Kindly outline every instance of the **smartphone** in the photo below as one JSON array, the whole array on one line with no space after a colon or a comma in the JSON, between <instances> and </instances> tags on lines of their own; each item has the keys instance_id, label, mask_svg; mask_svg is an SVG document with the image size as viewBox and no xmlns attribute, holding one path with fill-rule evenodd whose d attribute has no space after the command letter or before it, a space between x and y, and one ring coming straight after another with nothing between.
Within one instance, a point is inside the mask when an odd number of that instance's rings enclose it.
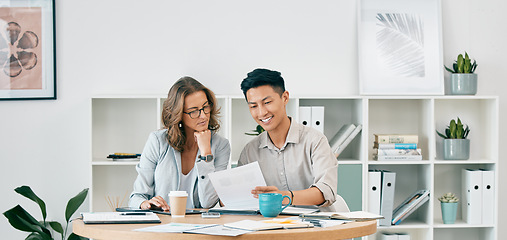
<instances>
[{"instance_id":1,"label":"smartphone","mask_svg":"<svg viewBox=\"0 0 507 240\"><path fill-rule=\"evenodd\" d=\"M117 210L115 211L120 212L150 212L150 210L141 209L137 208L127 207L120 207L115 209Z\"/></svg>"},{"instance_id":2,"label":"smartphone","mask_svg":"<svg viewBox=\"0 0 507 240\"><path fill-rule=\"evenodd\" d=\"M204 212L207 210L198 210L190 209L186 209L186 213L184 214L199 214ZM153 210L149 210L152 212L160 214L171 215L171 212L169 211Z\"/></svg>"},{"instance_id":3,"label":"smartphone","mask_svg":"<svg viewBox=\"0 0 507 240\"><path fill-rule=\"evenodd\" d=\"M205 212L201 214L201 217L204 218L220 218L220 213L216 212Z\"/></svg>"}]
</instances>

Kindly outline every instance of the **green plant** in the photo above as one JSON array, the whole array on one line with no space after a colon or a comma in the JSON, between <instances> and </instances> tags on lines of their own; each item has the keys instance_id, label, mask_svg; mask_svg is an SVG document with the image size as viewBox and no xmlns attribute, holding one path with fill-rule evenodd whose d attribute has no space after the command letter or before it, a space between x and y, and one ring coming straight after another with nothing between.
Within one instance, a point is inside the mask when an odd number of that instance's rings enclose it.
<instances>
[{"instance_id":1,"label":"green plant","mask_svg":"<svg viewBox=\"0 0 507 240\"><path fill-rule=\"evenodd\" d=\"M439 201L443 203L455 203L459 202L459 200L455 195L455 194L450 192L448 193L447 193L438 198Z\"/></svg>"},{"instance_id":2,"label":"green plant","mask_svg":"<svg viewBox=\"0 0 507 240\"><path fill-rule=\"evenodd\" d=\"M458 116L457 121L457 122L453 119L451 120L449 125L445 131L445 135L437 131L437 134L441 137L445 139L466 139L470 131L468 124L465 129L464 127L459 117Z\"/></svg>"},{"instance_id":3,"label":"green plant","mask_svg":"<svg viewBox=\"0 0 507 240\"><path fill-rule=\"evenodd\" d=\"M60 234L62 240L65 239L70 219L84 201L88 192L88 187L69 200L67 204L65 213L66 225L64 230L61 223L54 221L46 221L46 203L36 195L29 186L22 186L15 189L17 193L33 201L38 204L42 214L42 221L37 220L22 207L18 205L3 213L13 227L22 231L31 233L26 238L26 240L48 240L55 239L52 235L52 229ZM86 239L73 233L68 236L67 240Z\"/></svg>"},{"instance_id":4,"label":"green plant","mask_svg":"<svg viewBox=\"0 0 507 240\"><path fill-rule=\"evenodd\" d=\"M446 66L444 66L446 70L452 73L474 73L475 70L477 66L477 64L475 60L471 64L471 60L466 52L464 58L463 55L459 54L456 61L455 61L453 65L453 69L451 69Z\"/></svg>"},{"instance_id":5,"label":"green plant","mask_svg":"<svg viewBox=\"0 0 507 240\"><path fill-rule=\"evenodd\" d=\"M253 132L247 132L244 134L252 136L257 136L261 134L261 133L265 131L262 127L263 126L257 125L256 129L254 130L251 131Z\"/></svg>"}]
</instances>

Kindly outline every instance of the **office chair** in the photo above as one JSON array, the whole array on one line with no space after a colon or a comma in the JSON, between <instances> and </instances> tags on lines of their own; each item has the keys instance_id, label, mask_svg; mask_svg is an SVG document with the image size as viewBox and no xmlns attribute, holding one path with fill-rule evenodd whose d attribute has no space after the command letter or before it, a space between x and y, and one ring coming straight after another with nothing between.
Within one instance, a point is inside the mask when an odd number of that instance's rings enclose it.
<instances>
[{"instance_id":1,"label":"office chair","mask_svg":"<svg viewBox=\"0 0 507 240\"><path fill-rule=\"evenodd\" d=\"M343 198L339 195L336 195L336 200L332 205L327 207L323 207L319 208L321 210L319 211L328 212L350 212L350 210L347 204Z\"/></svg>"}]
</instances>

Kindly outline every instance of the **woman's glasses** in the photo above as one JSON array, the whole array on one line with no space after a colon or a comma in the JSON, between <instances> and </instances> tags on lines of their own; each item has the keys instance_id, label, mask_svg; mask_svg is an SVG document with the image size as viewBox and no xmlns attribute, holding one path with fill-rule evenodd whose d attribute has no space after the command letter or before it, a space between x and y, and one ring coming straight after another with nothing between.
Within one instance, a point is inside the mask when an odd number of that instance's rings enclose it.
<instances>
[{"instance_id":1,"label":"woman's glasses","mask_svg":"<svg viewBox=\"0 0 507 240\"><path fill-rule=\"evenodd\" d=\"M200 117L201 113L201 111L205 114L206 114L210 113L211 109L211 104L208 104L199 109L192 111L188 112L184 112L182 113L188 114L190 118L194 119Z\"/></svg>"}]
</instances>

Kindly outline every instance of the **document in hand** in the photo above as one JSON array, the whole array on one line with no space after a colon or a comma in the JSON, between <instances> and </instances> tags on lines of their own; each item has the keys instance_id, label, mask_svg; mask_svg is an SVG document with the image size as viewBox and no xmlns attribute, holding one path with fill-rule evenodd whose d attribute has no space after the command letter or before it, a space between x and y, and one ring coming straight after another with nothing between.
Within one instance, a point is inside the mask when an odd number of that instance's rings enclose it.
<instances>
[{"instance_id":1,"label":"document in hand","mask_svg":"<svg viewBox=\"0 0 507 240\"><path fill-rule=\"evenodd\" d=\"M346 220L361 221L365 221L379 219L383 219L384 217L380 215L363 211L354 211L352 212L321 212L306 214L301 214L300 217L306 219L327 219Z\"/></svg>"},{"instance_id":2,"label":"document in hand","mask_svg":"<svg viewBox=\"0 0 507 240\"><path fill-rule=\"evenodd\" d=\"M86 213L81 213L83 218L83 222L87 224L98 224L127 223L159 223L161 222L159 218L155 213L149 212L90 212Z\"/></svg>"},{"instance_id":3,"label":"document in hand","mask_svg":"<svg viewBox=\"0 0 507 240\"><path fill-rule=\"evenodd\" d=\"M254 215L260 213L259 208L258 199L253 197L251 190L258 186L267 186L257 161L249 164L235 168L212 173L208 174L212 184L220 199L225 206L209 209L209 212L218 212L224 214L231 214ZM296 215L318 211L318 208L310 208L294 207L288 206L281 214Z\"/></svg>"},{"instance_id":4,"label":"document in hand","mask_svg":"<svg viewBox=\"0 0 507 240\"><path fill-rule=\"evenodd\" d=\"M251 192L256 186L267 186L259 166L258 162L254 162L243 166L212 173L208 174L212 184L220 199L225 206L226 207L221 209L238 210L251 210L258 211L259 208L258 199L254 198Z\"/></svg>"}]
</instances>

